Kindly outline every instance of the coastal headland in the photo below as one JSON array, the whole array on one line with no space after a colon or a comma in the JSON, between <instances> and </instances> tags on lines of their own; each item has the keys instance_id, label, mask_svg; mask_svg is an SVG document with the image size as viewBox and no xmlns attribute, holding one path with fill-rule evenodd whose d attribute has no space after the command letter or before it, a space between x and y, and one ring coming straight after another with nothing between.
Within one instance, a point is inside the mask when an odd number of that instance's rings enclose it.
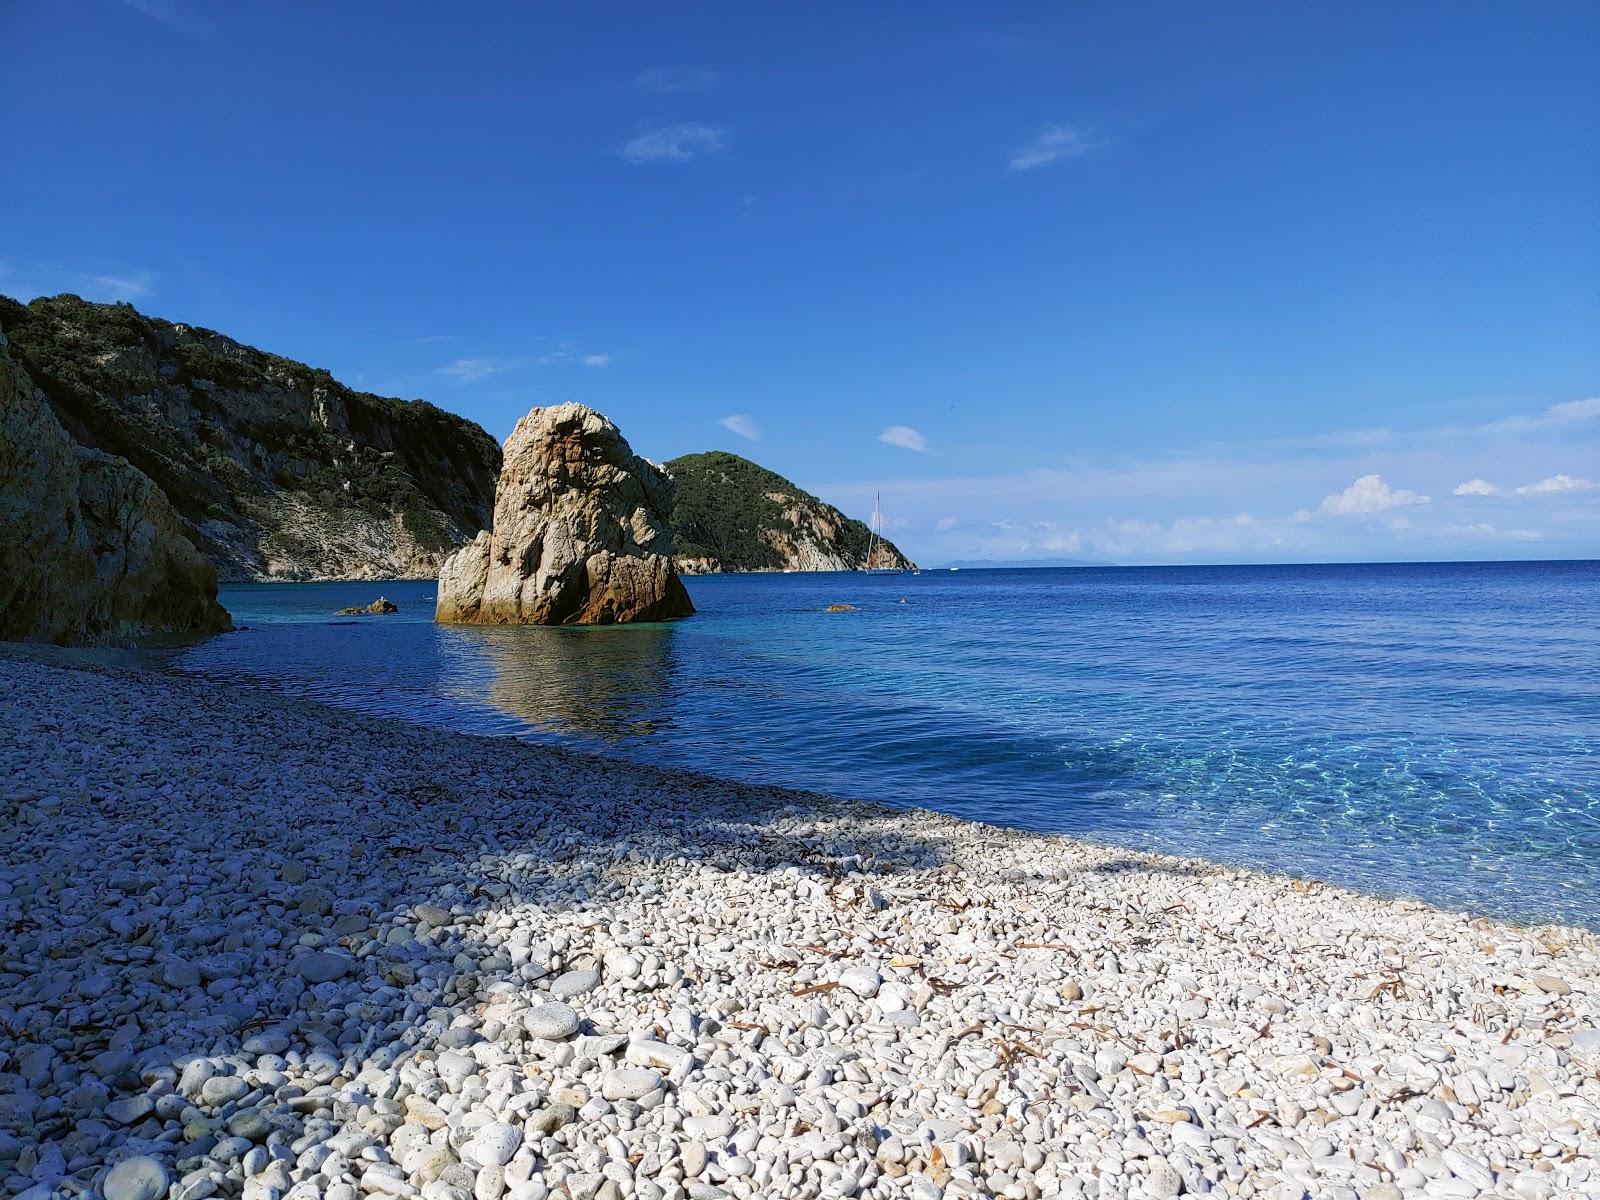
<instances>
[{"instance_id":1,"label":"coastal headland","mask_svg":"<svg viewBox=\"0 0 1600 1200\"><path fill-rule=\"evenodd\" d=\"M1570 927L1525 928L1298 881L955 820L371 719L247 689L105 667L59 652L17 649L0 656L0 775L7 835L0 860L0 1191L29 1199L98 1193L109 1200L422 1196L429 1200L732 1196L1015 1197L1558 1197L1600 1195L1600 938Z\"/></svg>"}]
</instances>

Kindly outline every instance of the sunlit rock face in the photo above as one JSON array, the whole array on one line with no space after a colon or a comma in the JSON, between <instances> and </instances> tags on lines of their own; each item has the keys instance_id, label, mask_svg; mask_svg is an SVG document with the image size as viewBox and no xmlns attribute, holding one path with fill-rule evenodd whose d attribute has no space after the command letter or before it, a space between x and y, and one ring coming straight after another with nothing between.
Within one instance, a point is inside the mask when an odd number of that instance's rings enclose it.
<instances>
[{"instance_id":1,"label":"sunlit rock face","mask_svg":"<svg viewBox=\"0 0 1600 1200\"><path fill-rule=\"evenodd\" d=\"M533 409L520 421L504 446L504 463L497 487L493 531L482 533L444 562L440 576L435 620L447 623L510 624L605 624L663 620L690 615L694 609L673 563L670 520L673 498L672 477L633 452L615 425L602 415L580 404Z\"/></svg>"}]
</instances>

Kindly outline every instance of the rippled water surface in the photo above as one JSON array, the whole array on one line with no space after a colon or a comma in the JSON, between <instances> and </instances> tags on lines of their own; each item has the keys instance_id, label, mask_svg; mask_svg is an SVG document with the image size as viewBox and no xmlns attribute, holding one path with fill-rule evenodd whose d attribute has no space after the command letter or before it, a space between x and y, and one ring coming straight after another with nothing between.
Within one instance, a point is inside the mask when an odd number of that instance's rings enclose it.
<instances>
[{"instance_id":1,"label":"rippled water surface","mask_svg":"<svg viewBox=\"0 0 1600 1200\"><path fill-rule=\"evenodd\" d=\"M629 757L1098 839L1307 874L1338 883L1523 919L1600 923L1600 563L1109 569L700 577L687 581L699 615L675 624L602 629L435 627L432 583L247 585L224 587L222 601L247 629L186 649L175 662L188 673L258 681L281 691L449 728L573 744ZM402 606L399 615L348 620L330 614L383 593ZM859 605L857 612L823 613L835 601Z\"/></svg>"}]
</instances>

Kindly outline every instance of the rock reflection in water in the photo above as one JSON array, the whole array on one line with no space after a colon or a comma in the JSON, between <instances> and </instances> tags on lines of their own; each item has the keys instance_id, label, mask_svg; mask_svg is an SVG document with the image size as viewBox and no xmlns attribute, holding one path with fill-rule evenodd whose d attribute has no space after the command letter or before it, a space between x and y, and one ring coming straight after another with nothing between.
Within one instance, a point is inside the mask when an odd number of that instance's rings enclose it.
<instances>
[{"instance_id":1,"label":"rock reflection in water","mask_svg":"<svg viewBox=\"0 0 1600 1200\"><path fill-rule=\"evenodd\" d=\"M598 627L456 626L439 628L447 663L445 684L549 733L614 740L647 736L670 727L676 665L673 628L667 624Z\"/></svg>"}]
</instances>

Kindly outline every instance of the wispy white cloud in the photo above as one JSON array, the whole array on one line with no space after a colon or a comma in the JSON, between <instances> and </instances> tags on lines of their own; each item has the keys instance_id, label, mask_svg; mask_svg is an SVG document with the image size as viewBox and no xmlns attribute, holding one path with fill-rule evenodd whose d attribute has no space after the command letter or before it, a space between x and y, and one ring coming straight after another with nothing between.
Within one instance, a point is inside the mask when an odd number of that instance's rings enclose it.
<instances>
[{"instance_id":1,"label":"wispy white cloud","mask_svg":"<svg viewBox=\"0 0 1600 1200\"><path fill-rule=\"evenodd\" d=\"M1108 560L1166 560L1195 554L1232 555L1281 548L1287 540L1282 522L1263 522L1246 511L1229 516L1192 516L1163 521L1137 517L1109 517L1098 523L1063 529L1049 522L1038 523L1052 527L1023 530L1014 520L998 534L972 540L963 550L954 551L947 540L936 553L958 553L978 558L1032 558L1085 555Z\"/></svg>"},{"instance_id":2,"label":"wispy white cloud","mask_svg":"<svg viewBox=\"0 0 1600 1200\"><path fill-rule=\"evenodd\" d=\"M929 453L929 448L926 437L916 429L906 425L894 425L883 430L878 437L881 442L921 453Z\"/></svg>"},{"instance_id":3,"label":"wispy white cloud","mask_svg":"<svg viewBox=\"0 0 1600 1200\"><path fill-rule=\"evenodd\" d=\"M1438 532L1447 537L1485 538L1518 541L1529 541L1540 540L1543 536L1539 531L1528 529L1500 529L1493 525L1485 522L1442 526Z\"/></svg>"},{"instance_id":4,"label":"wispy white cloud","mask_svg":"<svg viewBox=\"0 0 1600 1200\"><path fill-rule=\"evenodd\" d=\"M715 87L720 79L716 71L697 68L652 68L642 71L634 77L633 85L636 90L658 95L705 92Z\"/></svg>"},{"instance_id":5,"label":"wispy white cloud","mask_svg":"<svg viewBox=\"0 0 1600 1200\"><path fill-rule=\"evenodd\" d=\"M49 264L31 263L21 272L15 270L7 263L0 262L0 277L6 293L23 302L42 296L70 292L95 302L132 302L148 295L154 290L156 275L149 270L130 268L94 271L72 270Z\"/></svg>"},{"instance_id":6,"label":"wispy white cloud","mask_svg":"<svg viewBox=\"0 0 1600 1200\"><path fill-rule=\"evenodd\" d=\"M1104 141L1095 137L1089 128L1071 125L1052 125L1045 128L1032 142L1016 151L1012 156L1009 165L1013 171L1027 171L1058 161L1082 156L1104 145Z\"/></svg>"},{"instance_id":7,"label":"wispy white cloud","mask_svg":"<svg viewBox=\"0 0 1600 1200\"><path fill-rule=\"evenodd\" d=\"M181 33L198 34L209 31L211 27L206 17L175 0L121 0L125 7Z\"/></svg>"},{"instance_id":8,"label":"wispy white cloud","mask_svg":"<svg viewBox=\"0 0 1600 1200\"><path fill-rule=\"evenodd\" d=\"M1596 486L1591 480L1576 478L1562 472L1534 483L1515 488L1516 493L1520 495L1544 494L1590 490Z\"/></svg>"},{"instance_id":9,"label":"wispy white cloud","mask_svg":"<svg viewBox=\"0 0 1600 1200\"><path fill-rule=\"evenodd\" d=\"M1546 423L1561 424L1600 418L1600 397L1592 397L1561 403L1547 408L1542 416Z\"/></svg>"},{"instance_id":10,"label":"wispy white cloud","mask_svg":"<svg viewBox=\"0 0 1600 1200\"><path fill-rule=\"evenodd\" d=\"M1360 449L1380 446L1392 441L1394 434L1390 427L1370 427L1307 435L1297 438L1282 439L1279 444L1289 447L1303 447L1309 449Z\"/></svg>"},{"instance_id":11,"label":"wispy white cloud","mask_svg":"<svg viewBox=\"0 0 1600 1200\"><path fill-rule=\"evenodd\" d=\"M150 293L154 278L149 271L138 270L129 272L93 274L84 277L96 294L96 298L107 298L119 301L132 301Z\"/></svg>"},{"instance_id":12,"label":"wispy white cloud","mask_svg":"<svg viewBox=\"0 0 1600 1200\"><path fill-rule=\"evenodd\" d=\"M938 532L945 533L949 532L957 528L960 524L959 519L953 516L946 516L939 519L936 523L935 527Z\"/></svg>"},{"instance_id":13,"label":"wispy white cloud","mask_svg":"<svg viewBox=\"0 0 1600 1200\"><path fill-rule=\"evenodd\" d=\"M745 414L732 414L722 418L717 422L720 426L741 437L753 441L760 440L762 434L760 429L752 418Z\"/></svg>"},{"instance_id":14,"label":"wispy white cloud","mask_svg":"<svg viewBox=\"0 0 1600 1200\"><path fill-rule=\"evenodd\" d=\"M725 133L722 129L694 122L684 122L643 131L616 151L622 157L634 163L666 161L688 161L698 156L721 150L725 144Z\"/></svg>"},{"instance_id":15,"label":"wispy white cloud","mask_svg":"<svg viewBox=\"0 0 1600 1200\"><path fill-rule=\"evenodd\" d=\"M1504 438L1553 431L1579 433L1600 425L1600 396L1554 404L1535 414L1515 414L1486 423L1471 425L1444 424L1399 431L1389 427L1347 429L1263 440L1212 442L1203 447L1207 452L1256 454L1273 449L1292 450L1298 449L1334 451L1453 444L1489 439L1496 445L1505 445Z\"/></svg>"},{"instance_id":16,"label":"wispy white cloud","mask_svg":"<svg viewBox=\"0 0 1600 1200\"><path fill-rule=\"evenodd\" d=\"M1136 557L1148 554L1179 555L1202 551L1236 551L1275 545L1282 539L1279 533L1264 525L1247 511L1227 517L1201 516L1177 518L1169 522L1106 519L1103 535L1098 529L1085 534L1074 532L1074 545L1063 549L1078 550L1087 546L1095 552L1113 557Z\"/></svg>"},{"instance_id":17,"label":"wispy white cloud","mask_svg":"<svg viewBox=\"0 0 1600 1200\"><path fill-rule=\"evenodd\" d=\"M1475 478L1457 485L1453 490L1453 494L1457 496L1491 496L1500 494L1500 487L1480 478Z\"/></svg>"},{"instance_id":18,"label":"wispy white cloud","mask_svg":"<svg viewBox=\"0 0 1600 1200\"><path fill-rule=\"evenodd\" d=\"M1479 426L1480 431L1488 433L1522 433L1573 425L1600 417L1600 396L1555 404L1536 415L1517 415Z\"/></svg>"},{"instance_id":19,"label":"wispy white cloud","mask_svg":"<svg viewBox=\"0 0 1600 1200\"><path fill-rule=\"evenodd\" d=\"M510 364L490 359L461 358L441 367L435 369L435 373L448 377L461 384L474 383L504 372L510 368Z\"/></svg>"},{"instance_id":20,"label":"wispy white cloud","mask_svg":"<svg viewBox=\"0 0 1600 1200\"><path fill-rule=\"evenodd\" d=\"M531 360L535 365L581 365L587 367L596 368L608 366L615 361L615 355L608 353L588 352L580 351L572 341L560 343L553 349L539 355Z\"/></svg>"},{"instance_id":21,"label":"wispy white cloud","mask_svg":"<svg viewBox=\"0 0 1600 1200\"><path fill-rule=\"evenodd\" d=\"M1369 474L1360 477L1342 491L1325 497L1320 506L1323 512L1336 516L1369 515L1400 507L1430 503L1432 498L1409 490L1392 488L1377 474Z\"/></svg>"}]
</instances>

